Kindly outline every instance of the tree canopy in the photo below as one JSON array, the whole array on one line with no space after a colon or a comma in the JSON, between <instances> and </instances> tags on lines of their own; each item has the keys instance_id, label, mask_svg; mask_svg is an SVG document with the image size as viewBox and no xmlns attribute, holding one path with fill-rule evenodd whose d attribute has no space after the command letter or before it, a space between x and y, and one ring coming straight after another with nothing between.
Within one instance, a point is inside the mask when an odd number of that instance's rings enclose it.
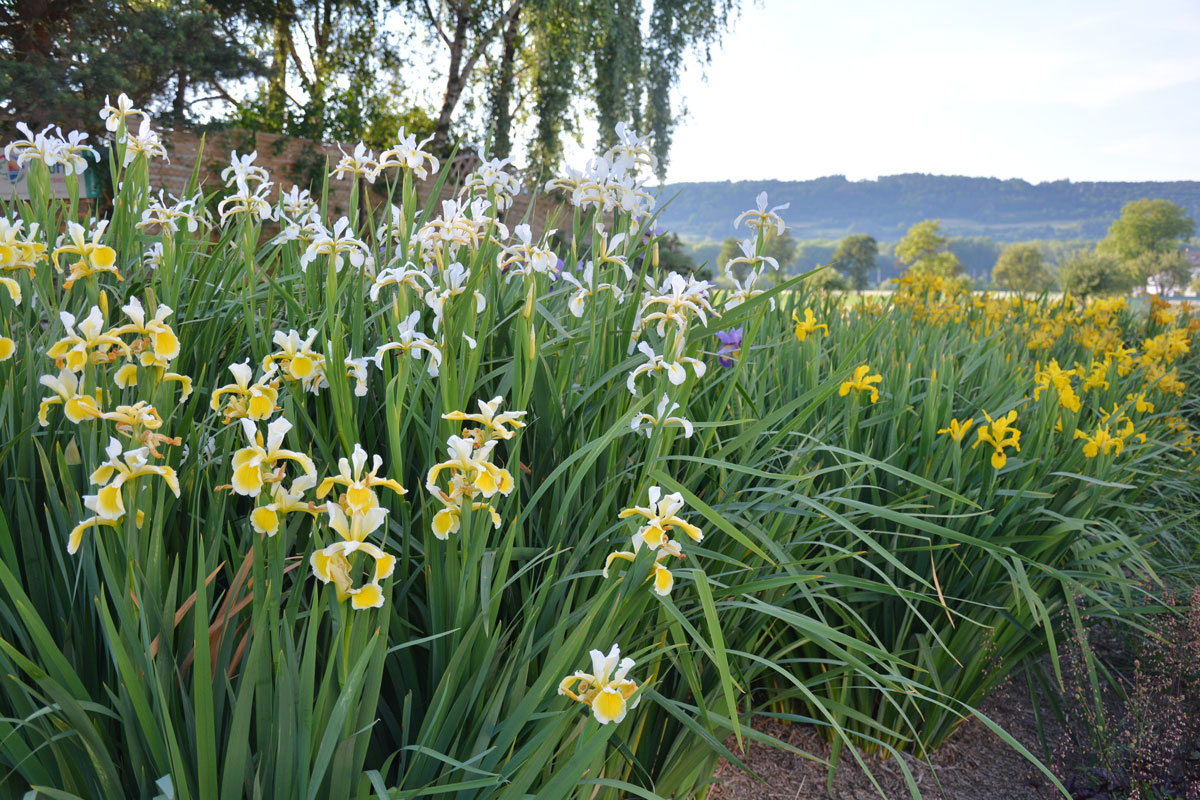
<instances>
[{"instance_id":1,"label":"tree canopy","mask_svg":"<svg viewBox=\"0 0 1200 800\"><path fill-rule=\"evenodd\" d=\"M992 280L998 285L1011 290L1024 293L1037 293L1048 289L1054 283L1045 265L1041 250L1036 245L1028 243L1016 243L1005 248L998 259L992 272Z\"/></svg>"},{"instance_id":2,"label":"tree canopy","mask_svg":"<svg viewBox=\"0 0 1200 800\"><path fill-rule=\"evenodd\" d=\"M956 276L963 272L960 260L948 247L948 239L940 233L940 220L925 220L912 226L896 248L896 257L914 274L933 274L948 278Z\"/></svg>"},{"instance_id":3,"label":"tree canopy","mask_svg":"<svg viewBox=\"0 0 1200 800\"><path fill-rule=\"evenodd\" d=\"M1120 217L1113 222L1106 237L1099 245L1101 251L1115 256L1124 262L1135 259L1147 253L1163 253L1179 249L1196 231L1195 222L1188 217L1185 209L1168 200L1144 198L1127 203L1122 207Z\"/></svg>"},{"instance_id":4,"label":"tree canopy","mask_svg":"<svg viewBox=\"0 0 1200 800\"><path fill-rule=\"evenodd\" d=\"M185 119L192 98L217 92L220 84L259 74L264 66L231 35L214 7L199 0L172 0L160 3L133 2L129 0L48 0L44 2L15 2L0 4L0 113L6 127L22 120L38 128L50 123L92 131L99 127L98 112L106 97L125 92L138 104L162 115Z\"/></svg>"},{"instance_id":5,"label":"tree canopy","mask_svg":"<svg viewBox=\"0 0 1200 800\"><path fill-rule=\"evenodd\" d=\"M1093 250L1082 250L1064 259L1060 267L1058 279L1060 289L1082 299L1095 296L1127 293L1133 284L1130 273L1122 267L1118 259L1113 255Z\"/></svg>"},{"instance_id":6,"label":"tree canopy","mask_svg":"<svg viewBox=\"0 0 1200 800\"><path fill-rule=\"evenodd\" d=\"M875 268L879 249L875 238L866 234L856 234L844 238L833 255L832 263L835 270L846 276L849 286L859 292L867 287L870 271Z\"/></svg>"}]
</instances>

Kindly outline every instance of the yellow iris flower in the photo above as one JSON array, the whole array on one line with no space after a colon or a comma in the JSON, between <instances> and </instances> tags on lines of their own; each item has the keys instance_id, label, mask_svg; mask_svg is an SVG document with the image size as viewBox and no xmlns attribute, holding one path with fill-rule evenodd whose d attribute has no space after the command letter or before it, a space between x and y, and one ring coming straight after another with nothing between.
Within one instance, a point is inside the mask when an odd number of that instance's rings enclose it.
<instances>
[{"instance_id":1,"label":"yellow iris flower","mask_svg":"<svg viewBox=\"0 0 1200 800\"><path fill-rule=\"evenodd\" d=\"M1052 359L1044 369L1039 365L1035 372L1035 380L1034 401L1040 400L1040 393L1053 385L1057 394L1060 406L1078 413L1081 407L1081 403L1072 386L1071 377L1077 374L1077 369L1063 370L1058 363L1056 359Z\"/></svg>"},{"instance_id":2,"label":"yellow iris flower","mask_svg":"<svg viewBox=\"0 0 1200 800\"><path fill-rule=\"evenodd\" d=\"M1098 425L1095 434L1089 435L1077 428L1074 439L1085 439L1084 456L1090 459L1102 454L1108 455L1111 450L1118 456L1122 453L1125 441L1121 437L1112 435L1108 425Z\"/></svg>"},{"instance_id":3,"label":"yellow iris flower","mask_svg":"<svg viewBox=\"0 0 1200 800\"><path fill-rule=\"evenodd\" d=\"M792 319L795 324L795 335L798 341L802 342L805 341L809 334L813 334L819 329L823 331L824 335L828 335L828 326L825 324L817 324L812 309L804 309L804 320L800 319L794 310L792 314Z\"/></svg>"},{"instance_id":4,"label":"yellow iris flower","mask_svg":"<svg viewBox=\"0 0 1200 800\"><path fill-rule=\"evenodd\" d=\"M982 442L990 445L995 449L991 458L991 465L998 470L1005 466L1007 459L1004 449L1012 446L1016 452L1020 452L1019 438L1021 432L1013 426L1018 413L1014 410L994 420L984 411L988 424L977 429L977 440L972 446L973 451Z\"/></svg>"},{"instance_id":5,"label":"yellow iris flower","mask_svg":"<svg viewBox=\"0 0 1200 800\"><path fill-rule=\"evenodd\" d=\"M1128 394L1126 400L1133 404L1135 409L1139 413L1154 413L1155 409L1155 405L1147 399L1144 392L1140 392L1137 394Z\"/></svg>"},{"instance_id":6,"label":"yellow iris flower","mask_svg":"<svg viewBox=\"0 0 1200 800\"><path fill-rule=\"evenodd\" d=\"M956 417L952 419L947 428L939 429L937 434L950 434L953 440L957 443L961 443L968 433L974 423L974 418L969 418L960 424Z\"/></svg>"},{"instance_id":7,"label":"yellow iris flower","mask_svg":"<svg viewBox=\"0 0 1200 800\"><path fill-rule=\"evenodd\" d=\"M878 389L872 385L882 381L882 374L870 375L870 365L863 364L856 368L853 376L850 380L843 382L839 388L839 396L844 397L852 391L865 391L870 393L870 403L876 403L879 398Z\"/></svg>"}]
</instances>

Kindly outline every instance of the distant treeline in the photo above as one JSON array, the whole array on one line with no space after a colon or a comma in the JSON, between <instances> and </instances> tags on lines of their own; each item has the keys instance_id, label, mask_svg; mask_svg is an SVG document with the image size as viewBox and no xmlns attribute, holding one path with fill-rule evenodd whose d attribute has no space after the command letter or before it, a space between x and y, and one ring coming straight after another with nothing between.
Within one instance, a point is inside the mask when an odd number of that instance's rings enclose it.
<instances>
[{"instance_id":1,"label":"distant treeline","mask_svg":"<svg viewBox=\"0 0 1200 800\"><path fill-rule=\"evenodd\" d=\"M992 271L1000 254L1009 242L1001 242L985 236L951 236L948 243L950 249L958 258L967 274L976 281L985 283L990 280ZM801 239L796 242L795 256L781 266L790 274L798 274L830 263L840 239L819 238L815 239ZM1081 239L1045 239L1027 241L1038 246L1051 272L1063 258L1080 250L1089 250L1095 247L1095 240ZM876 285L899 276L903 270L893 253L898 241L880 241L876 267L869 277L870 285ZM706 265L715 276L720 273L721 265L716 264L722 245L721 241L682 242L682 250L698 268Z\"/></svg>"},{"instance_id":2,"label":"distant treeline","mask_svg":"<svg viewBox=\"0 0 1200 800\"><path fill-rule=\"evenodd\" d=\"M1200 181L1152 182L1081 182L1061 181L1033 184L1023 180L905 174L864 181L849 181L842 175L806 181L752 181L667 184L660 195L667 204L659 223L688 240L718 242L735 233L730 222L740 213L753 205L758 192L767 191L771 205L791 203L784 215L796 240L839 239L851 233L867 233L882 241L898 241L915 221L940 218L943 234L1008 242L1046 239L1095 241L1101 239L1126 202L1145 197L1163 198L1182 206L1192 219L1200 219ZM972 274L977 273L960 252L959 256Z\"/></svg>"}]
</instances>

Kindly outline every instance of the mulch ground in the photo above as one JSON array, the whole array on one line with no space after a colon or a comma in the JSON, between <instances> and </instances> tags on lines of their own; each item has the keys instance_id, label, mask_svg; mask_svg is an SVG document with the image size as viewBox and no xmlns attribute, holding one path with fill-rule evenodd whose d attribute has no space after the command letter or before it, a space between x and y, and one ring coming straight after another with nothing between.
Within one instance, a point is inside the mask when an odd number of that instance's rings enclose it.
<instances>
[{"instance_id":1,"label":"mulch ground","mask_svg":"<svg viewBox=\"0 0 1200 800\"><path fill-rule=\"evenodd\" d=\"M851 755L843 753L831 793L827 793L825 764L762 745L750 743L744 760L761 781L722 761L709 800L874 800L881 797L894 800L911 797L903 773L894 760L863 756L880 788L876 788ZM927 763L908 756L904 757L923 797L945 800L1039 800L1056 796L1051 784L1035 767L979 721L972 719L961 726ZM982 711L1038 757L1042 752L1031 702L1023 682L1017 687L1003 689L982 705ZM828 746L807 726L768 721L757 728L822 759L828 755ZM1047 728L1048 736L1057 737L1057 729ZM736 744L732 739L726 744L732 749Z\"/></svg>"}]
</instances>

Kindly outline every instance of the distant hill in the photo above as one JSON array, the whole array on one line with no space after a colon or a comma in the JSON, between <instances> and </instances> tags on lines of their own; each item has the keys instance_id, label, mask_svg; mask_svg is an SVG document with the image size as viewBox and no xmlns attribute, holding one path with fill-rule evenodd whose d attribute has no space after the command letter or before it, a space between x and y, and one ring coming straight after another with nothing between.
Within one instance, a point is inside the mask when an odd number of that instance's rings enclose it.
<instances>
[{"instance_id":1,"label":"distant hill","mask_svg":"<svg viewBox=\"0 0 1200 800\"><path fill-rule=\"evenodd\" d=\"M796 239L839 238L852 233L868 233L881 240L897 241L912 224L928 218L941 218L943 233L959 236L988 236L1001 242L1037 239L1101 239L1125 202L1145 197L1167 199L1184 207L1192 218L1200 222L1200 181L1150 182L1073 182L1065 180L1035 184L1022 180L903 173L874 180L850 181L840 175L805 181L758 181L679 183L666 185L660 194L660 202L670 201L660 218L662 226L689 240L719 240L734 234L732 220L743 211L753 207L758 192L768 191L771 206L790 202L790 208L783 215Z\"/></svg>"}]
</instances>

